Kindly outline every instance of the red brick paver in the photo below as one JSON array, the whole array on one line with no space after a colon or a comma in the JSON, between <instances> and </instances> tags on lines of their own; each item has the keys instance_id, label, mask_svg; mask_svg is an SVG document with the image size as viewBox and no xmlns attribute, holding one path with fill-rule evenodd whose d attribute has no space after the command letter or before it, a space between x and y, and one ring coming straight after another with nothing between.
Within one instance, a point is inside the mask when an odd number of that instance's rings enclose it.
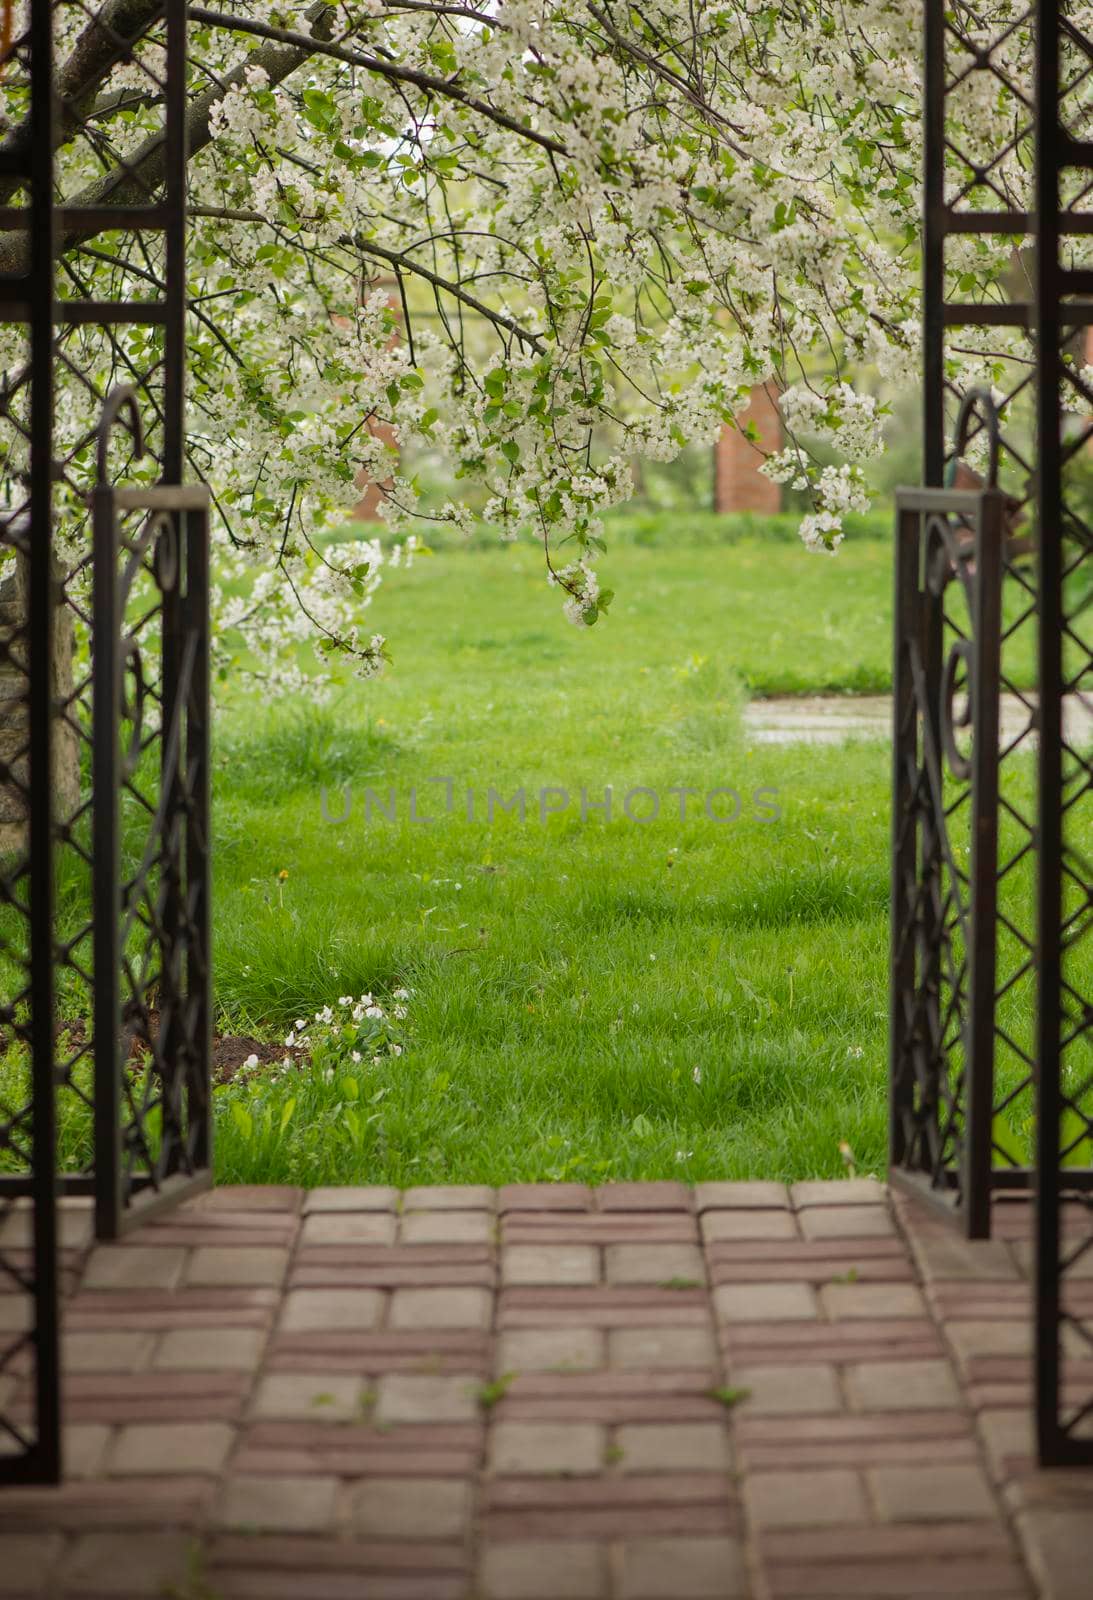
<instances>
[{"instance_id":1,"label":"red brick paver","mask_svg":"<svg viewBox=\"0 0 1093 1600\"><path fill-rule=\"evenodd\" d=\"M1089 1600L1093 1475L1037 1473L1031 1463L1027 1204L1001 1206L994 1240L970 1246L872 1180L836 1183L541 1185L423 1189L219 1189L112 1246L94 1246L70 1223L82 1276L65 1309L66 1484L60 1489L0 1493L0 1594L63 1600L174 1595L183 1600L886 1600L966 1595L1006 1600Z\"/></svg>"}]
</instances>

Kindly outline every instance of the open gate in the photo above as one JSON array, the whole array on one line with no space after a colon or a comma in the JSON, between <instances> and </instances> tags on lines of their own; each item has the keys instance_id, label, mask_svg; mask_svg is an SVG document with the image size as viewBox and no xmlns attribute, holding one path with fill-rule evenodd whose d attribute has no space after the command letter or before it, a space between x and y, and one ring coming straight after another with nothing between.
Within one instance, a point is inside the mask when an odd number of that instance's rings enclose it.
<instances>
[{"instance_id":1,"label":"open gate","mask_svg":"<svg viewBox=\"0 0 1093 1600\"><path fill-rule=\"evenodd\" d=\"M210 1182L208 756L208 510L206 490L184 486L186 19L184 0L90 12L69 0L31 0L26 33L14 40L4 68L25 83L27 118L0 142L0 320L21 344L0 390L0 460L8 504L0 520L0 1327L0 1482L57 1481L61 1475L59 1342L66 1239L93 1214L96 1237L107 1239ZM127 164L104 134L87 86L117 61L129 64L139 102L161 106L161 125Z\"/></svg>"},{"instance_id":2,"label":"open gate","mask_svg":"<svg viewBox=\"0 0 1093 1600\"><path fill-rule=\"evenodd\" d=\"M925 19L924 418L925 489L900 493L897 506L890 1102L891 1181L938 1205L969 1238L990 1235L992 1196L1036 1191L1036 1403L1040 1458L1046 1464L1093 1464L1093 1394L1076 1363L1093 1358L1093 1323L1071 1290L1093 1265L1093 757L1069 730L1067 707L1093 697L1093 503L1082 478L1093 440L1093 159L1093 39L1077 27L1068 0L1037 0L993 25L969 4L928 0ZM1004 298L961 298L976 237L1012 242L1014 291ZM993 148L966 149L955 129L960 96L1004 108ZM988 393L964 395L955 388L950 358L961 341L988 374ZM1017 715L999 719L1001 693ZM991 329L1010 335L992 350Z\"/></svg>"}]
</instances>

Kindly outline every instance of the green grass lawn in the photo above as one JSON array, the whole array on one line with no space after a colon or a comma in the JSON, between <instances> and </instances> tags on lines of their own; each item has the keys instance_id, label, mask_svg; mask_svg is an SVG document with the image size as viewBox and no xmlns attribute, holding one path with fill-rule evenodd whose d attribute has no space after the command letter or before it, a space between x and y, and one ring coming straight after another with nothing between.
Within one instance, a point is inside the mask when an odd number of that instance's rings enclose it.
<instances>
[{"instance_id":1,"label":"green grass lawn","mask_svg":"<svg viewBox=\"0 0 1093 1600\"><path fill-rule=\"evenodd\" d=\"M220 1118L217 1166L229 1180L420 1182L840 1174L844 1140L866 1171L882 1166L885 1116L888 750L881 744L780 749L744 742L739 713L745 693L887 686L890 549L880 541L852 543L833 561L755 538L716 548L682 538L678 545L624 543L610 561L617 597L609 620L590 631L566 625L532 547L443 551L385 585L371 615L391 639L396 663L384 680L345 691L329 709L225 707L217 720L215 939L220 1028L274 1037L340 995L410 989L404 1055L325 1080L326 1064L222 1092L247 1108ZM619 814L630 787L658 791L659 818L640 825ZM703 796L728 785L742 796L739 820L710 821ZM506 799L523 788L528 814L485 817L490 786ZM537 797L543 787L567 789L569 807L541 823ZM580 789L597 802L613 786L615 816L581 812ZM774 789L779 821L758 821L753 793ZM397 817L365 814L367 786ZM678 786L698 790L680 816ZM453 811L444 815L445 786L453 779Z\"/></svg>"}]
</instances>

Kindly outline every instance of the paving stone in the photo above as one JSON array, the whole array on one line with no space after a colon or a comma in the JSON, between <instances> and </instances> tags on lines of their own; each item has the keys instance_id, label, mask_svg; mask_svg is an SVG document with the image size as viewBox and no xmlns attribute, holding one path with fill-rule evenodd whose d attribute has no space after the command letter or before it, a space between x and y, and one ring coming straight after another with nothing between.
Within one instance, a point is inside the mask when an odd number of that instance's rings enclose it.
<instances>
[{"instance_id":1,"label":"paving stone","mask_svg":"<svg viewBox=\"0 0 1093 1600\"><path fill-rule=\"evenodd\" d=\"M922 1318L929 1314L921 1293L913 1284L895 1284L829 1283L820 1288L821 1305L828 1316L836 1320L868 1318Z\"/></svg>"},{"instance_id":2,"label":"paving stone","mask_svg":"<svg viewBox=\"0 0 1093 1600\"><path fill-rule=\"evenodd\" d=\"M1010 1476L1009 1464L1015 1461L1030 1462L1035 1458L1036 1450L1035 1430L1031 1411L1027 1409L988 1409L980 1410L977 1421L984 1450L992 1476L996 1482L1001 1482Z\"/></svg>"},{"instance_id":3,"label":"paving stone","mask_svg":"<svg viewBox=\"0 0 1093 1600\"><path fill-rule=\"evenodd\" d=\"M239 1475L228 1478L215 1508L215 1519L220 1526L244 1531L288 1533L324 1533L332 1528L335 1520L338 1480L330 1476L258 1476Z\"/></svg>"},{"instance_id":4,"label":"paving stone","mask_svg":"<svg viewBox=\"0 0 1093 1600\"><path fill-rule=\"evenodd\" d=\"M1018 1276L1030 1281L1035 1273L1035 1246L1031 1240L1019 1239L1005 1240L1000 1239L993 1241L973 1241L994 1243L1002 1246L1015 1264ZM1086 1283L1093 1278L1093 1253L1087 1251L1076 1258L1067 1270L1067 1276L1073 1284ZM1074 1238L1073 1243L1079 1242Z\"/></svg>"},{"instance_id":5,"label":"paving stone","mask_svg":"<svg viewBox=\"0 0 1093 1600\"><path fill-rule=\"evenodd\" d=\"M797 1219L804 1238L808 1240L821 1240L835 1238L869 1238L894 1236L897 1231L887 1207L862 1205L841 1205L823 1206L817 1205L798 1212Z\"/></svg>"},{"instance_id":6,"label":"paving stone","mask_svg":"<svg viewBox=\"0 0 1093 1600\"><path fill-rule=\"evenodd\" d=\"M289 1291L284 1299L279 1328L281 1333L296 1333L313 1331L360 1330L375 1328L379 1323L384 1307L385 1296L381 1291L371 1288L353 1289L302 1289Z\"/></svg>"},{"instance_id":7,"label":"paving stone","mask_svg":"<svg viewBox=\"0 0 1093 1600\"><path fill-rule=\"evenodd\" d=\"M783 1184L767 1181L718 1182L699 1183L694 1190L695 1207L700 1213L712 1209L741 1209L788 1208L790 1203L789 1189Z\"/></svg>"},{"instance_id":8,"label":"paving stone","mask_svg":"<svg viewBox=\"0 0 1093 1600\"><path fill-rule=\"evenodd\" d=\"M836 1370L831 1364L806 1362L797 1365L753 1366L732 1367L730 1385L747 1391L747 1397L741 1401L741 1414L752 1416L782 1414L805 1415L838 1412L844 1407Z\"/></svg>"},{"instance_id":9,"label":"paving stone","mask_svg":"<svg viewBox=\"0 0 1093 1600\"><path fill-rule=\"evenodd\" d=\"M814 1290L809 1284L796 1282L756 1283L721 1285L713 1290L714 1311L721 1320L731 1323L810 1320L818 1317L818 1306Z\"/></svg>"},{"instance_id":10,"label":"paving stone","mask_svg":"<svg viewBox=\"0 0 1093 1600\"><path fill-rule=\"evenodd\" d=\"M77 1538L61 1563L58 1579L59 1590L74 1597L84 1593L137 1600L172 1593L183 1593L192 1569L192 1538L187 1533L152 1533L127 1529L122 1531L84 1533Z\"/></svg>"},{"instance_id":11,"label":"paving stone","mask_svg":"<svg viewBox=\"0 0 1093 1600\"><path fill-rule=\"evenodd\" d=\"M260 1184L233 1184L219 1186L197 1197L190 1203L194 1210L264 1211L296 1214L301 1210L307 1191L297 1186Z\"/></svg>"},{"instance_id":12,"label":"paving stone","mask_svg":"<svg viewBox=\"0 0 1093 1600\"><path fill-rule=\"evenodd\" d=\"M33 1301L30 1297L21 1293L0 1292L0 1332L7 1333L27 1331L33 1325Z\"/></svg>"},{"instance_id":13,"label":"paving stone","mask_svg":"<svg viewBox=\"0 0 1093 1600\"><path fill-rule=\"evenodd\" d=\"M597 1474L603 1469L606 1432L601 1425L589 1423L554 1423L499 1421L491 1427L489 1442L489 1466L494 1474L546 1475L563 1474Z\"/></svg>"},{"instance_id":14,"label":"paving stone","mask_svg":"<svg viewBox=\"0 0 1093 1600\"><path fill-rule=\"evenodd\" d=\"M717 1348L711 1329L699 1327L684 1326L678 1328L656 1327L628 1327L611 1329L608 1335L609 1362L612 1367L627 1369L658 1368L711 1368L717 1361Z\"/></svg>"},{"instance_id":15,"label":"paving stone","mask_svg":"<svg viewBox=\"0 0 1093 1600\"><path fill-rule=\"evenodd\" d=\"M471 1287L446 1287L442 1288L399 1288L394 1291L389 1314L389 1327L396 1329L442 1329L471 1328L488 1330L492 1323L493 1297L488 1290Z\"/></svg>"},{"instance_id":16,"label":"paving stone","mask_svg":"<svg viewBox=\"0 0 1093 1600\"><path fill-rule=\"evenodd\" d=\"M1006 1242L1001 1239L967 1240L950 1231L937 1234L925 1234L911 1227L909 1231L916 1262L922 1277L928 1283L951 1280L963 1282L1018 1280L1020 1275L1017 1264Z\"/></svg>"},{"instance_id":17,"label":"paving stone","mask_svg":"<svg viewBox=\"0 0 1093 1600\"><path fill-rule=\"evenodd\" d=\"M598 1328L560 1327L507 1330L499 1335L494 1373L578 1370L592 1369L604 1366L606 1359L605 1333Z\"/></svg>"},{"instance_id":18,"label":"paving stone","mask_svg":"<svg viewBox=\"0 0 1093 1600\"><path fill-rule=\"evenodd\" d=\"M62 1368L67 1373L116 1372L135 1372L147 1368L155 1343L155 1336L147 1332L112 1330L106 1331L76 1331L64 1333L62 1341Z\"/></svg>"},{"instance_id":19,"label":"paving stone","mask_svg":"<svg viewBox=\"0 0 1093 1600\"><path fill-rule=\"evenodd\" d=\"M958 1320L951 1318L946 1321L946 1332L950 1345L962 1363L974 1358L993 1356L1007 1356L1030 1357L1033 1352L1033 1330L1031 1317L1026 1313L1021 1320Z\"/></svg>"},{"instance_id":20,"label":"paving stone","mask_svg":"<svg viewBox=\"0 0 1093 1600\"><path fill-rule=\"evenodd\" d=\"M152 1474L218 1474L223 1468L235 1438L233 1427L224 1422L167 1423L153 1422L128 1424L122 1427L110 1453L108 1467L110 1475L140 1477Z\"/></svg>"},{"instance_id":21,"label":"paving stone","mask_svg":"<svg viewBox=\"0 0 1093 1600\"><path fill-rule=\"evenodd\" d=\"M301 1246L366 1244L391 1245L395 1242L398 1223L393 1212L377 1211L334 1211L314 1212L305 1216L300 1240Z\"/></svg>"},{"instance_id":22,"label":"paving stone","mask_svg":"<svg viewBox=\"0 0 1093 1600\"><path fill-rule=\"evenodd\" d=\"M188 1253L184 1248L168 1246L102 1245L92 1251L81 1281L84 1290L173 1290L180 1284Z\"/></svg>"},{"instance_id":23,"label":"paving stone","mask_svg":"<svg viewBox=\"0 0 1093 1600\"><path fill-rule=\"evenodd\" d=\"M398 1207L400 1197L398 1189L391 1187L359 1187L323 1186L308 1192L304 1204L304 1214L350 1211L373 1212L395 1211Z\"/></svg>"},{"instance_id":24,"label":"paving stone","mask_svg":"<svg viewBox=\"0 0 1093 1600\"><path fill-rule=\"evenodd\" d=\"M454 1478L415 1478L393 1480L369 1479L353 1486L348 1499L349 1520L355 1532L379 1539L462 1539L469 1532L473 1511L472 1489L469 1480Z\"/></svg>"},{"instance_id":25,"label":"paving stone","mask_svg":"<svg viewBox=\"0 0 1093 1600\"><path fill-rule=\"evenodd\" d=\"M260 1328L202 1328L180 1327L164 1332L152 1358L152 1368L164 1371L210 1371L227 1370L246 1371L256 1369L265 1343L265 1334Z\"/></svg>"},{"instance_id":26,"label":"paving stone","mask_svg":"<svg viewBox=\"0 0 1093 1600\"><path fill-rule=\"evenodd\" d=\"M451 1244L487 1245L495 1241L496 1218L493 1212L479 1211L416 1211L404 1214L399 1225L399 1241L401 1245Z\"/></svg>"},{"instance_id":27,"label":"paving stone","mask_svg":"<svg viewBox=\"0 0 1093 1600\"><path fill-rule=\"evenodd\" d=\"M487 1186L437 1186L412 1187L403 1194L402 1209L406 1213L418 1209L433 1210L494 1210L496 1206L496 1192Z\"/></svg>"},{"instance_id":28,"label":"paving stone","mask_svg":"<svg viewBox=\"0 0 1093 1600\"><path fill-rule=\"evenodd\" d=\"M1063 1507L1040 1506L1020 1512L1017 1520L1024 1552L1042 1600L1088 1600L1093 1562L1093 1520L1087 1503Z\"/></svg>"},{"instance_id":29,"label":"paving stone","mask_svg":"<svg viewBox=\"0 0 1093 1600\"><path fill-rule=\"evenodd\" d=\"M735 1210L708 1210L702 1214L700 1223L703 1239L706 1244L721 1241L761 1240L796 1240L800 1237L795 1216L789 1210L769 1209L739 1209Z\"/></svg>"},{"instance_id":30,"label":"paving stone","mask_svg":"<svg viewBox=\"0 0 1093 1600\"><path fill-rule=\"evenodd\" d=\"M750 1600L751 1591L742 1542L730 1538L668 1537L630 1540L622 1545L619 1600Z\"/></svg>"},{"instance_id":31,"label":"paving stone","mask_svg":"<svg viewBox=\"0 0 1093 1600\"><path fill-rule=\"evenodd\" d=\"M113 1435L113 1428L103 1423L71 1423L63 1427L62 1444L63 1475L65 1480L97 1477L102 1471L107 1450Z\"/></svg>"},{"instance_id":32,"label":"paving stone","mask_svg":"<svg viewBox=\"0 0 1093 1600\"><path fill-rule=\"evenodd\" d=\"M280 1287L287 1269L289 1252L286 1248L271 1246L243 1248L211 1245L199 1247L192 1252L186 1275L187 1286Z\"/></svg>"},{"instance_id":33,"label":"paving stone","mask_svg":"<svg viewBox=\"0 0 1093 1600\"><path fill-rule=\"evenodd\" d=\"M584 1185L570 1183L507 1184L498 1191L498 1208L501 1213L529 1211L536 1212L586 1211L591 1208L593 1199L592 1191Z\"/></svg>"},{"instance_id":34,"label":"paving stone","mask_svg":"<svg viewBox=\"0 0 1093 1600\"><path fill-rule=\"evenodd\" d=\"M701 1472L728 1472L733 1464L727 1428L720 1422L705 1423L645 1423L625 1424L617 1428L614 1441L618 1454L616 1468L623 1473L669 1472L674 1471Z\"/></svg>"},{"instance_id":35,"label":"paving stone","mask_svg":"<svg viewBox=\"0 0 1093 1600\"><path fill-rule=\"evenodd\" d=\"M868 1510L859 1474L845 1469L830 1470L788 1471L753 1473L744 1480L744 1497L752 1526L760 1529L796 1526L814 1526L866 1522Z\"/></svg>"},{"instance_id":36,"label":"paving stone","mask_svg":"<svg viewBox=\"0 0 1093 1600\"><path fill-rule=\"evenodd\" d=\"M600 1283L600 1251L595 1245L579 1244L515 1244L504 1246L501 1253L501 1281L506 1286L591 1286Z\"/></svg>"},{"instance_id":37,"label":"paving stone","mask_svg":"<svg viewBox=\"0 0 1093 1600\"><path fill-rule=\"evenodd\" d=\"M949 1363L943 1360L904 1360L854 1363L846 1369L845 1380L851 1404L862 1411L910 1410L961 1407L963 1402Z\"/></svg>"},{"instance_id":38,"label":"paving stone","mask_svg":"<svg viewBox=\"0 0 1093 1600\"><path fill-rule=\"evenodd\" d=\"M481 1413L479 1395L482 1380L472 1373L457 1375L422 1375L401 1373L386 1375L379 1380L373 1419L379 1425L402 1423L460 1423L477 1421Z\"/></svg>"},{"instance_id":39,"label":"paving stone","mask_svg":"<svg viewBox=\"0 0 1093 1600\"><path fill-rule=\"evenodd\" d=\"M997 1508L982 1470L976 1463L954 1464L935 1463L928 1466L878 1466L866 1470L866 1478L879 1516L886 1521L950 1521L960 1519L990 1518L997 1515Z\"/></svg>"},{"instance_id":40,"label":"paving stone","mask_svg":"<svg viewBox=\"0 0 1093 1600\"><path fill-rule=\"evenodd\" d=\"M49 1580L58 1562L63 1546L61 1534L40 1532L22 1534L5 1530L3 1537L3 1554L0 1563L0 1596L11 1595L37 1596L56 1592L55 1586Z\"/></svg>"},{"instance_id":41,"label":"paving stone","mask_svg":"<svg viewBox=\"0 0 1093 1600\"><path fill-rule=\"evenodd\" d=\"M250 1408L251 1418L258 1420L293 1420L319 1422L347 1422L362 1419L361 1401L364 1390L364 1382L356 1376L338 1373L302 1373L294 1371L266 1373L259 1381Z\"/></svg>"},{"instance_id":42,"label":"paving stone","mask_svg":"<svg viewBox=\"0 0 1093 1600\"><path fill-rule=\"evenodd\" d=\"M594 1190L595 1203L601 1211L691 1211L693 1207L692 1193L684 1183L671 1181L611 1182Z\"/></svg>"},{"instance_id":43,"label":"paving stone","mask_svg":"<svg viewBox=\"0 0 1093 1600\"><path fill-rule=\"evenodd\" d=\"M60 1198L57 1210L57 1243L62 1251L80 1251L91 1245L94 1238L94 1215L89 1201ZM32 1208L18 1201L0 1220L0 1250L7 1252L34 1248L34 1216Z\"/></svg>"},{"instance_id":44,"label":"paving stone","mask_svg":"<svg viewBox=\"0 0 1093 1600\"><path fill-rule=\"evenodd\" d=\"M814 1206L859 1205L883 1205L887 1197L887 1189L878 1180L871 1178L849 1179L799 1182L791 1186L790 1192L793 1205L797 1210Z\"/></svg>"},{"instance_id":45,"label":"paving stone","mask_svg":"<svg viewBox=\"0 0 1093 1600\"><path fill-rule=\"evenodd\" d=\"M502 1243L508 1245L541 1244L606 1244L626 1242L691 1244L697 1242L698 1231L695 1217L685 1212L641 1213L618 1210L568 1213L523 1212L511 1213L502 1219Z\"/></svg>"},{"instance_id":46,"label":"paving stone","mask_svg":"<svg viewBox=\"0 0 1093 1600\"><path fill-rule=\"evenodd\" d=\"M606 1279L609 1284L628 1285L671 1285L678 1283L697 1287L705 1283L705 1265L702 1253L697 1245L624 1243L608 1245L605 1252Z\"/></svg>"},{"instance_id":47,"label":"paving stone","mask_svg":"<svg viewBox=\"0 0 1093 1600\"><path fill-rule=\"evenodd\" d=\"M481 1600L564 1600L605 1600L609 1593L607 1551L601 1544L581 1541L531 1541L488 1546L483 1554L480 1570Z\"/></svg>"}]
</instances>

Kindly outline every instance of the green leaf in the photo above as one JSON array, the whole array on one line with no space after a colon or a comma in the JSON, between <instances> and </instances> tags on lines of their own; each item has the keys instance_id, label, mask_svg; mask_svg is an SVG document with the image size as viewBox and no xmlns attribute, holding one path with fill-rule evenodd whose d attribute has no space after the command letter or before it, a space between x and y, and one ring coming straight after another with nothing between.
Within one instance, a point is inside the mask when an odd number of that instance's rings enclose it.
<instances>
[{"instance_id":1,"label":"green leaf","mask_svg":"<svg viewBox=\"0 0 1093 1600\"><path fill-rule=\"evenodd\" d=\"M253 1119L249 1110L237 1101L232 1101L231 1106L232 1118L237 1128L244 1138L250 1140L253 1135Z\"/></svg>"}]
</instances>

